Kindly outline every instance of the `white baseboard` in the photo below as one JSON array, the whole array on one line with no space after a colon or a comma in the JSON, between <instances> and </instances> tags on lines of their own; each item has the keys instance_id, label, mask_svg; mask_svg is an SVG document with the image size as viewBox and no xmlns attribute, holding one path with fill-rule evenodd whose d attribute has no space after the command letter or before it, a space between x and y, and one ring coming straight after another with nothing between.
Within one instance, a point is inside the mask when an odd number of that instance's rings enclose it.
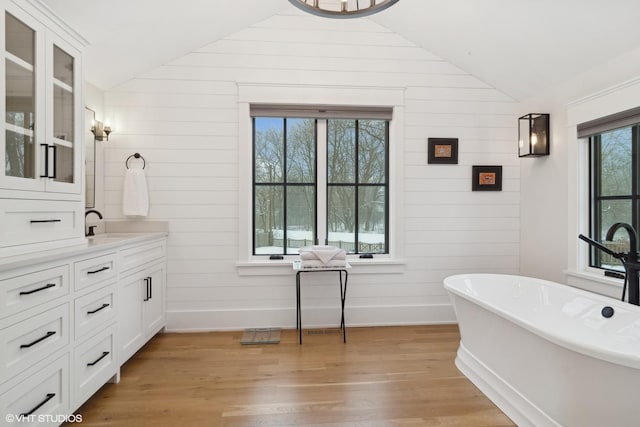
<instances>
[{"instance_id":1,"label":"white baseboard","mask_svg":"<svg viewBox=\"0 0 640 427\"><path fill-rule=\"evenodd\" d=\"M484 394L519 427L562 427L531 402L470 352L461 341L455 361L457 368Z\"/></svg>"},{"instance_id":2,"label":"white baseboard","mask_svg":"<svg viewBox=\"0 0 640 427\"><path fill-rule=\"evenodd\" d=\"M292 308L281 308L250 310L173 311L168 311L166 331L173 332L220 331L227 330L242 330L247 328L266 327L279 327L285 329L296 329L296 309ZM453 308L449 303L439 305L389 306L345 307L345 322L347 327L386 326L426 324L444 324L457 323ZM303 328L338 327L340 323L340 309L335 307L302 307L302 322Z\"/></svg>"}]
</instances>

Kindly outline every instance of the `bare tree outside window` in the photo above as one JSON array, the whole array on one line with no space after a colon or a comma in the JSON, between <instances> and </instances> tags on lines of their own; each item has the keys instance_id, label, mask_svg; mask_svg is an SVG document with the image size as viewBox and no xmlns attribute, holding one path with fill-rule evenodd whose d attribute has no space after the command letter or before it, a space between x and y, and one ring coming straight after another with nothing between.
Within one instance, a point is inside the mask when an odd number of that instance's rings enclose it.
<instances>
[{"instance_id":1,"label":"bare tree outside window","mask_svg":"<svg viewBox=\"0 0 640 427\"><path fill-rule=\"evenodd\" d=\"M349 253L388 253L387 241L388 205L388 120L326 119L326 152L317 152L318 130L316 118L254 117L254 254L297 254L299 248L321 241L346 249ZM317 177L319 173L326 182L326 212L317 212ZM327 236L318 236L316 224L320 221L326 222ZM318 156L323 156L327 170L317 171Z\"/></svg>"},{"instance_id":2,"label":"bare tree outside window","mask_svg":"<svg viewBox=\"0 0 640 427\"><path fill-rule=\"evenodd\" d=\"M640 163L637 158L640 147L638 140L638 126L632 126L601 133L590 138L592 163L592 197L593 205L591 214L592 234L594 238L609 247L616 252L628 252L629 245L628 236L623 233L617 234L612 242L605 241L608 229L615 223L622 222L632 224L637 231L640 222L638 204L640 200L639 188L640 170ZM599 251L591 251L591 265L596 267L621 269L621 263L614 258Z\"/></svg>"}]
</instances>

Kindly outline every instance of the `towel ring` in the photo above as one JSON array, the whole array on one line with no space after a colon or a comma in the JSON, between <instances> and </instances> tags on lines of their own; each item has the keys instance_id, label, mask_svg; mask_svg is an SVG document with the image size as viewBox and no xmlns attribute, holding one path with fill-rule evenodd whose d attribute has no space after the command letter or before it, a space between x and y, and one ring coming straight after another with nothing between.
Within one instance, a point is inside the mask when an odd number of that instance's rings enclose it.
<instances>
[{"instance_id":1,"label":"towel ring","mask_svg":"<svg viewBox=\"0 0 640 427\"><path fill-rule=\"evenodd\" d=\"M131 158L142 159L143 163L143 168L141 169L145 169L146 165L146 162L144 158L138 153L134 153L134 154L129 156L126 161L125 164L127 169L129 169L128 163Z\"/></svg>"}]
</instances>

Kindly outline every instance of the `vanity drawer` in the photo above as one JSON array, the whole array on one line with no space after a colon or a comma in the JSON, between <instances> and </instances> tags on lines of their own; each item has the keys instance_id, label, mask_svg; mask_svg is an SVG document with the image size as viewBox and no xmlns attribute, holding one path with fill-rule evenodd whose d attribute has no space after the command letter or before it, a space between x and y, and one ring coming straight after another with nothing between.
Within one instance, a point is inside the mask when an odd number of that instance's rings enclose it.
<instances>
[{"instance_id":1,"label":"vanity drawer","mask_svg":"<svg viewBox=\"0 0 640 427\"><path fill-rule=\"evenodd\" d=\"M77 340L91 331L115 319L116 315L115 305L116 303L116 288L115 283L104 287L82 297L76 299L74 305L74 311L75 339Z\"/></svg>"},{"instance_id":2,"label":"vanity drawer","mask_svg":"<svg viewBox=\"0 0 640 427\"><path fill-rule=\"evenodd\" d=\"M45 242L79 237L83 235L84 219L82 207L77 202L65 201L7 199L0 199L0 247L5 247Z\"/></svg>"},{"instance_id":3,"label":"vanity drawer","mask_svg":"<svg viewBox=\"0 0 640 427\"><path fill-rule=\"evenodd\" d=\"M52 425L59 426L64 420L64 416L68 414L70 409L69 376L69 357L68 353L47 365L39 371L18 383L0 397L0 411L3 415L3 420L9 420L8 416L18 417L22 415L25 416L20 420L16 419L6 425L33 426ZM38 419L47 414L48 419Z\"/></svg>"},{"instance_id":4,"label":"vanity drawer","mask_svg":"<svg viewBox=\"0 0 640 427\"><path fill-rule=\"evenodd\" d=\"M74 274L75 290L77 291L94 285L116 277L116 253L110 253L105 255L79 261L74 263Z\"/></svg>"},{"instance_id":5,"label":"vanity drawer","mask_svg":"<svg viewBox=\"0 0 640 427\"><path fill-rule=\"evenodd\" d=\"M69 335L70 331L69 324L69 304L66 303L7 327L0 331L0 371L0 383L18 374L22 371L64 347L70 343Z\"/></svg>"},{"instance_id":6,"label":"vanity drawer","mask_svg":"<svg viewBox=\"0 0 640 427\"><path fill-rule=\"evenodd\" d=\"M69 280L70 266L67 264L30 273L11 277L0 280L0 319L47 302L68 294L70 286Z\"/></svg>"},{"instance_id":7,"label":"vanity drawer","mask_svg":"<svg viewBox=\"0 0 640 427\"><path fill-rule=\"evenodd\" d=\"M75 350L74 364L73 368L75 373L74 400L77 402L84 402L112 377L117 373L118 367L116 361L116 356L114 353L116 348L115 335L116 325L112 325L89 339L80 345Z\"/></svg>"},{"instance_id":8,"label":"vanity drawer","mask_svg":"<svg viewBox=\"0 0 640 427\"><path fill-rule=\"evenodd\" d=\"M166 239L164 239L155 241L124 249L121 252L121 271L123 272L129 269L137 267L154 260L164 257L166 253L165 245Z\"/></svg>"}]
</instances>

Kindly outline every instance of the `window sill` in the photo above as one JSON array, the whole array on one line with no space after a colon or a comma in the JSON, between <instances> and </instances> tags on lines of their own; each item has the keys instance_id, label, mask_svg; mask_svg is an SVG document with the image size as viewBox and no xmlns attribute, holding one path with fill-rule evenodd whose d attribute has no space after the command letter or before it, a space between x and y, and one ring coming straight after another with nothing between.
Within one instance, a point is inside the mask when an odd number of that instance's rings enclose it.
<instances>
[{"instance_id":1,"label":"window sill","mask_svg":"<svg viewBox=\"0 0 640 427\"><path fill-rule=\"evenodd\" d=\"M290 257L292 258L281 260L275 260L236 262L236 266L239 276L286 276L295 274L292 263L298 257ZM406 259L390 258L366 259L354 258L348 260L352 267L349 271L349 274L400 274L404 272L404 267L406 263Z\"/></svg>"},{"instance_id":2,"label":"window sill","mask_svg":"<svg viewBox=\"0 0 640 427\"><path fill-rule=\"evenodd\" d=\"M619 279L611 277L607 277L600 273L586 271L568 270L564 270L563 272L567 277L567 283L571 286L603 295L619 299L621 295L621 290L623 286L623 279Z\"/></svg>"}]
</instances>

